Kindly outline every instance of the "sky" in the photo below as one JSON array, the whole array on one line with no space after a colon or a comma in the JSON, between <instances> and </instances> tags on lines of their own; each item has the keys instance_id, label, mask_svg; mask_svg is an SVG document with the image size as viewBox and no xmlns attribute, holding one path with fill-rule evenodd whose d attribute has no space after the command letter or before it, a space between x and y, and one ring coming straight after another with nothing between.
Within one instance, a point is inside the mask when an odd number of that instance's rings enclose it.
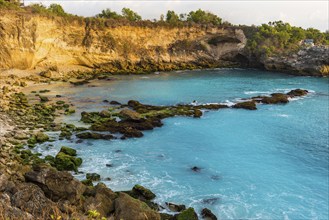
<instances>
[{"instance_id":1,"label":"sky","mask_svg":"<svg viewBox=\"0 0 329 220\"><path fill-rule=\"evenodd\" d=\"M34 3L41 3L47 6L54 2L62 5L65 11L74 14L85 16L93 16L99 13L104 9L109 8L115 11L120 12L123 7L128 7L135 11L145 19L159 19L161 14L165 14L169 10L173 10L178 13L187 13L190 11L200 9L206 10L216 14L224 20L234 24L244 24L249 25L253 24L257 25L271 21L281 20L295 26L299 26L305 28L313 27L323 31L329 30L329 17L328 12L329 4L329 0L292 0L288 1L282 0L255 0L251 1L247 0L72 0L25 0L25 4Z\"/></svg>"}]
</instances>

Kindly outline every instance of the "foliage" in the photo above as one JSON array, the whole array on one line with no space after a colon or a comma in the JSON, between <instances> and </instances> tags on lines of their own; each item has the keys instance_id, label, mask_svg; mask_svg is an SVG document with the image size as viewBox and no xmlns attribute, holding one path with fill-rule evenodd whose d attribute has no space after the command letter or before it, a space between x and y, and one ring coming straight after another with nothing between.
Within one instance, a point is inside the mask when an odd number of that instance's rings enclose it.
<instances>
[{"instance_id":1,"label":"foliage","mask_svg":"<svg viewBox=\"0 0 329 220\"><path fill-rule=\"evenodd\" d=\"M268 24L263 24L258 27L242 27L248 39L247 48L248 52L257 56L269 56L280 53L284 51L289 51L298 49L300 45L300 42L306 39L313 39L315 44L324 44L329 45L329 40L328 33L322 33L318 30L313 28L306 29L306 30L300 27L291 26L289 23L285 23L281 21L277 21L273 22L269 22Z\"/></svg>"},{"instance_id":2,"label":"foliage","mask_svg":"<svg viewBox=\"0 0 329 220\"><path fill-rule=\"evenodd\" d=\"M4 0L0 0L0 10L1 8L10 9L19 9L19 4L9 2Z\"/></svg>"},{"instance_id":3,"label":"foliage","mask_svg":"<svg viewBox=\"0 0 329 220\"><path fill-rule=\"evenodd\" d=\"M61 5L57 4L51 4L48 9L49 11L57 15L61 16L65 16L67 15L65 11L64 10Z\"/></svg>"},{"instance_id":4,"label":"foliage","mask_svg":"<svg viewBox=\"0 0 329 220\"><path fill-rule=\"evenodd\" d=\"M122 16L130 21L137 21L142 20L142 17L135 12L128 8L123 8L122 11Z\"/></svg>"},{"instance_id":5,"label":"foliage","mask_svg":"<svg viewBox=\"0 0 329 220\"><path fill-rule=\"evenodd\" d=\"M174 25L179 23L180 22L180 18L179 17L174 11L168 10L166 16L166 22L170 24L174 24Z\"/></svg>"},{"instance_id":6,"label":"foliage","mask_svg":"<svg viewBox=\"0 0 329 220\"><path fill-rule=\"evenodd\" d=\"M111 10L112 9L104 9L106 10L101 10L103 11L99 14L95 16L99 18L118 19L123 17L117 13L116 12Z\"/></svg>"},{"instance_id":7,"label":"foliage","mask_svg":"<svg viewBox=\"0 0 329 220\"><path fill-rule=\"evenodd\" d=\"M223 20L216 15L212 13L204 11L200 9L199 9L195 11L191 11L187 16L187 21L191 21L197 23L204 24L208 24L210 23L214 25L221 25ZM184 18L184 15L183 16Z\"/></svg>"}]
</instances>

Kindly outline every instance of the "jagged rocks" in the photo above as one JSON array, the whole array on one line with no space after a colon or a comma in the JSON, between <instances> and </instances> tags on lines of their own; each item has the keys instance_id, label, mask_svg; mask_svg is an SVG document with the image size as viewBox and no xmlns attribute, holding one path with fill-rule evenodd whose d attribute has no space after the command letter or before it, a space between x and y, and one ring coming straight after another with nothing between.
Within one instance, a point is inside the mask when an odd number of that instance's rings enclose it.
<instances>
[{"instance_id":1,"label":"jagged rocks","mask_svg":"<svg viewBox=\"0 0 329 220\"><path fill-rule=\"evenodd\" d=\"M97 210L100 214L102 216L107 216L114 211L114 200L118 197L116 196L118 195L108 188L102 183L98 183L88 195L84 204L84 209L86 213L89 210Z\"/></svg>"},{"instance_id":2,"label":"jagged rocks","mask_svg":"<svg viewBox=\"0 0 329 220\"><path fill-rule=\"evenodd\" d=\"M128 195L120 192L117 199L116 198L114 203L115 207L115 220L122 220L120 219L129 220L160 220L160 214L153 210L146 204L143 202L139 200L135 199Z\"/></svg>"},{"instance_id":3,"label":"jagged rocks","mask_svg":"<svg viewBox=\"0 0 329 220\"><path fill-rule=\"evenodd\" d=\"M58 171L53 168L46 165L39 165L34 167L33 171L27 172L25 176L27 182L31 182L37 185L44 191L45 195L53 201L56 202L60 200L67 200L73 204L80 202L81 196L86 190L86 186L74 178L70 173Z\"/></svg>"},{"instance_id":4,"label":"jagged rocks","mask_svg":"<svg viewBox=\"0 0 329 220\"><path fill-rule=\"evenodd\" d=\"M102 178L101 177L99 174L95 173L87 173L86 176L87 181L88 180L94 181L98 181Z\"/></svg>"},{"instance_id":5,"label":"jagged rocks","mask_svg":"<svg viewBox=\"0 0 329 220\"><path fill-rule=\"evenodd\" d=\"M274 93L270 95L272 96L270 97L263 97L261 100L262 103L267 104L272 104L287 103L289 102L288 97L288 95L280 93Z\"/></svg>"},{"instance_id":6,"label":"jagged rocks","mask_svg":"<svg viewBox=\"0 0 329 220\"><path fill-rule=\"evenodd\" d=\"M124 119L126 119L134 121L138 121L142 119L142 116L138 113L134 111L128 109L124 109L120 111L119 115Z\"/></svg>"},{"instance_id":7,"label":"jagged rocks","mask_svg":"<svg viewBox=\"0 0 329 220\"><path fill-rule=\"evenodd\" d=\"M155 198L156 196L152 191L140 185L135 185L132 189L132 194L136 195L139 199L141 197L146 200L151 200Z\"/></svg>"},{"instance_id":8,"label":"jagged rocks","mask_svg":"<svg viewBox=\"0 0 329 220\"><path fill-rule=\"evenodd\" d=\"M211 212L212 211L206 208L204 208L203 210L202 208L201 214L203 219L206 220L217 220L217 217Z\"/></svg>"}]
</instances>

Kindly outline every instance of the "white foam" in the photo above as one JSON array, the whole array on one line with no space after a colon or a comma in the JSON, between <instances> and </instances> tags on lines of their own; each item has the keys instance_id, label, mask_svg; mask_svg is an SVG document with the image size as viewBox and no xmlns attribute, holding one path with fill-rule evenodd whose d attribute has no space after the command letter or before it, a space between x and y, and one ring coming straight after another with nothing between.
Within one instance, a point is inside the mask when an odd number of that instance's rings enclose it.
<instances>
[{"instance_id":1,"label":"white foam","mask_svg":"<svg viewBox=\"0 0 329 220\"><path fill-rule=\"evenodd\" d=\"M286 114L278 114L275 116L287 118L290 116Z\"/></svg>"},{"instance_id":2,"label":"white foam","mask_svg":"<svg viewBox=\"0 0 329 220\"><path fill-rule=\"evenodd\" d=\"M258 94L269 94L272 92L266 91L246 91L243 93L247 95Z\"/></svg>"}]
</instances>

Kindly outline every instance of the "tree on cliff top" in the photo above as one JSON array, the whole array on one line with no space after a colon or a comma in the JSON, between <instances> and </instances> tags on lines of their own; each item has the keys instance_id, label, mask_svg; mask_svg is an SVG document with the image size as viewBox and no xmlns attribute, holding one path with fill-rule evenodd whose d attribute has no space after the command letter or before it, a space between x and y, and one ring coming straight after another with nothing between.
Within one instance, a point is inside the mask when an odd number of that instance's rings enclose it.
<instances>
[{"instance_id":1,"label":"tree on cliff top","mask_svg":"<svg viewBox=\"0 0 329 220\"><path fill-rule=\"evenodd\" d=\"M222 24L222 19L216 15L210 12L207 12L200 9L199 9L195 11L191 11L187 16L187 21L190 21L201 24L208 24L210 23L214 25L218 25Z\"/></svg>"},{"instance_id":2,"label":"tree on cliff top","mask_svg":"<svg viewBox=\"0 0 329 220\"><path fill-rule=\"evenodd\" d=\"M171 24L176 24L181 21L180 20L179 16L173 11L169 10L168 10L167 14L166 15L166 22L170 23Z\"/></svg>"},{"instance_id":3,"label":"tree on cliff top","mask_svg":"<svg viewBox=\"0 0 329 220\"><path fill-rule=\"evenodd\" d=\"M128 8L123 8L122 11L122 16L130 21L137 21L142 20L142 17L140 15Z\"/></svg>"},{"instance_id":4,"label":"tree on cliff top","mask_svg":"<svg viewBox=\"0 0 329 220\"><path fill-rule=\"evenodd\" d=\"M99 14L95 16L101 18L107 18L118 19L123 17L117 13L116 12L111 10L112 9L104 9L106 10L101 10L103 11Z\"/></svg>"},{"instance_id":5,"label":"tree on cliff top","mask_svg":"<svg viewBox=\"0 0 329 220\"><path fill-rule=\"evenodd\" d=\"M51 4L48 9L49 11L57 15L62 16L66 16L67 14L64 10L61 5L57 4Z\"/></svg>"}]
</instances>

